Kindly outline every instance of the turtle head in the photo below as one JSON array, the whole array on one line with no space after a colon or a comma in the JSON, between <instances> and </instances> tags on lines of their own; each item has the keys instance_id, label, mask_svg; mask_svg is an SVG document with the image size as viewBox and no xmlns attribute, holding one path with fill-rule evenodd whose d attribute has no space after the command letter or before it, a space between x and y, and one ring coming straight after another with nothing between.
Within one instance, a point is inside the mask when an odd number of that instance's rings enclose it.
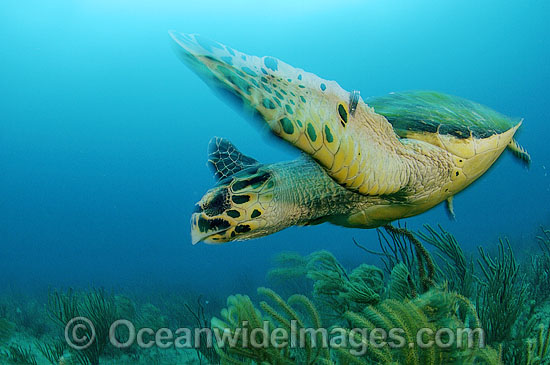
<instances>
[{"instance_id":1,"label":"turtle head","mask_svg":"<svg viewBox=\"0 0 550 365\"><path fill-rule=\"evenodd\" d=\"M283 228L277 228L282 220L282 210L274 198L275 182L276 178L271 168L238 151L236 147L226 139L215 137L209 143L208 161L214 171L215 177L219 180L216 186L207 192L197 204L191 219L191 234L193 244L202 241L209 243L222 243L235 240L243 240L261 236L277 231Z\"/></svg>"},{"instance_id":2,"label":"turtle head","mask_svg":"<svg viewBox=\"0 0 550 365\"><path fill-rule=\"evenodd\" d=\"M216 187L208 191L196 205L191 221L191 233L193 245L200 241L208 243L222 243L237 240L243 240L261 236L274 232L273 227L279 220L277 216L278 209L274 209L273 200L274 181L271 173L257 167L251 167L237 173L230 177L220 180Z\"/></svg>"}]
</instances>

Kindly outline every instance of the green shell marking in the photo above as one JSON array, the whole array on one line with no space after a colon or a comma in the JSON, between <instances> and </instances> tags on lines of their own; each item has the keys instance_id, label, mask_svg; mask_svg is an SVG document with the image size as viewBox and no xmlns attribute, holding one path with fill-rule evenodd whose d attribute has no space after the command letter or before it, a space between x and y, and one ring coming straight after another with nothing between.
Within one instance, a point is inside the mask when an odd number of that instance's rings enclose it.
<instances>
[{"instance_id":1,"label":"green shell marking","mask_svg":"<svg viewBox=\"0 0 550 365\"><path fill-rule=\"evenodd\" d=\"M462 98L433 91L410 91L389 94L384 96L368 98L366 101L369 106L373 107L376 112L385 116L392 125L395 131L399 136L404 137L410 132L438 133L442 135L452 135L458 138L469 138L472 134L473 138L486 138L496 134L503 133L519 123L520 119L512 119L480 104Z\"/></svg>"}]
</instances>

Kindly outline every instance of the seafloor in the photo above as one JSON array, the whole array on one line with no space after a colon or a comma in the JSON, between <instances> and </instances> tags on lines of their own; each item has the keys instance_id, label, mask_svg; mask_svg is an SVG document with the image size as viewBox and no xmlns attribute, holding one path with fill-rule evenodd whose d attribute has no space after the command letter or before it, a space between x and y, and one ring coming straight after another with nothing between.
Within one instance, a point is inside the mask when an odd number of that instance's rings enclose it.
<instances>
[{"instance_id":1,"label":"seafloor","mask_svg":"<svg viewBox=\"0 0 550 365\"><path fill-rule=\"evenodd\" d=\"M353 249L365 257L364 263L356 267L345 267L331 252L320 250L305 256L292 252L282 252L274 258L273 267L267 271L263 285L257 291L232 295L227 298L180 290L169 295L97 288L86 289L52 288L43 293L22 293L13 289L4 291L0 298L0 364L315 364L550 364L550 231L540 227L531 242L522 242L521 250L512 242L504 238L473 253L464 251L453 235L440 227L436 229L428 226L416 233L400 226L387 226L379 230L379 241L375 250L353 241ZM118 330L109 334L109 326L118 319L130 320L137 330L148 327L155 333L163 327L172 332L179 328L207 328L225 331L235 339L234 347L208 346L207 338L193 332L189 338L195 346L186 348L172 346L144 348L135 343L125 348L113 347L109 335L123 343L129 336L128 331ZM257 338L252 330L262 328L270 335L276 330L327 329L329 346L315 346L323 341L322 333L308 332L299 347L290 343L249 346ZM397 327L409 346L390 346L388 341L378 347L366 334L378 329L388 333ZM451 335L462 328L484 329L469 348L460 343L467 335ZM94 335L86 328L65 332L67 326L76 317L87 317L95 327ZM438 329L447 328L439 346L418 347L418 332L427 328L433 331L419 337L424 342L437 339ZM94 337L93 345L79 351L68 345L67 334L86 339ZM335 341L336 333L347 336L348 341ZM370 332L357 332L358 327Z\"/></svg>"}]
</instances>

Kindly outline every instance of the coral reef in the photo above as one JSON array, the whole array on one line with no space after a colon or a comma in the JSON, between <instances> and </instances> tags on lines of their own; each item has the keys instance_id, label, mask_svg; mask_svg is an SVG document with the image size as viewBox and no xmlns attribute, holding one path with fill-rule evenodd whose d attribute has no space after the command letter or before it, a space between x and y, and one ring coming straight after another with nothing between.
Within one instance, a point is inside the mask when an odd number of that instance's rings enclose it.
<instances>
[{"instance_id":1,"label":"coral reef","mask_svg":"<svg viewBox=\"0 0 550 365\"><path fill-rule=\"evenodd\" d=\"M344 265L329 251L321 250L306 255L290 252L279 253L265 279L275 290L260 286L255 295L247 289L254 281L239 287L245 294L230 295L223 305L224 296L205 296L187 289L158 295L150 302L151 295L128 293L113 294L102 289L50 291L47 302L14 291L0 296L0 364L138 365L173 364L499 364L541 365L550 364L550 231L542 229L533 244L533 250L523 250L524 257L514 255L513 244L503 237L492 247L479 248L477 253L466 250L450 232L428 226L415 233L404 226L386 226L378 231L378 252L355 240L353 244L368 254L368 261ZM130 320L137 328L202 328L218 330L220 337L202 331L190 333L194 347L179 349L140 348L136 345L118 349L107 341L110 324L120 318ZM89 318L95 325L96 340L90 348L77 351L68 346L63 335L64 326L72 319L80 316ZM265 337L278 336L281 330L300 335L280 345L269 343L264 345ZM398 329L400 337L391 337L380 346L372 346L373 335L380 329L390 334ZM445 330L439 339L443 346L419 346L417 335L424 329L419 338L422 343L434 341L439 330ZM118 328L114 335L121 343L127 339L128 333ZM466 343L473 340L473 346L444 346L454 341ZM80 329L82 337L92 336L84 329ZM262 346L249 346L252 342Z\"/></svg>"},{"instance_id":2,"label":"coral reef","mask_svg":"<svg viewBox=\"0 0 550 365\"><path fill-rule=\"evenodd\" d=\"M426 232L421 231L416 233L419 238L426 243L435 247L439 250L435 253L441 262L440 266L443 276L446 280L447 285L450 290L457 292L466 297L472 296L477 278L475 274L474 261L471 257L467 259L461 247L458 243L454 236L439 226L439 232L430 226L424 225Z\"/></svg>"},{"instance_id":3,"label":"coral reef","mask_svg":"<svg viewBox=\"0 0 550 365\"><path fill-rule=\"evenodd\" d=\"M91 345L81 350L74 352L74 356L83 364L98 365L100 358L103 354L109 341L109 330L112 323L118 319L114 296L101 289L96 289L84 294L78 294L70 290L65 293L55 291L50 294L48 302L48 308L51 318L59 325L61 329L65 329L68 324L76 318L88 318L93 324L95 329L95 333L92 332L88 324L80 320L76 321L75 325L79 325L84 329L80 334L81 338L89 339L95 337Z\"/></svg>"},{"instance_id":4,"label":"coral reef","mask_svg":"<svg viewBox=\"0 0 550 365\"><path fill-rule=\"evenodd\" d=\"M39 342L36 343L36 347L41 354L45 357L50 364L55 365L59 363L68 347L67 343L65 339L56 339L48 342L43 343Z\"/></svg>"},{"instance_id":5,"label":"coral reef","mask_svg":"<svg viewBox=\"0 0 550 365\"><path fill-rule=\"evenodd\" d=\"M198 339L196 338L196 334L193 334L192 340L194 344L198 344L195 349L199 365L207 361L211 364L220 364L220 357L213 347L208 345L207 335L201 332ZM194 319L196 328L209 328L210 324L205 313L204 307L201 301L201 296L198 297L196 309L194 309L187 303L183 304Z\"/></svg>"},{"instance_id":6,"label":"coral reef","mask_svg":"<svg viewBox=\"0 0 550 365\"><path fill-rule=\"evenodd\" d=\"M541 235L536 237L537 243L540 249L539 253L531 256L527 272L530 284L530 296L536 298L542 302L546 301L550 299L550 231L541 227Z\"/></svg>"},{"instance_id":7,"label":"coral reef","mask_svg":"<svg viewBox=\"0 0 550 365\"><path fill-rule=\"evenodd\" d=\"M30 348L26 349L21 346L17 345L10 345L7 352L4 356L6 360L13 364L26 365L37 365L36 357L32 352Z\"/></svg>"},{"instance_id":8,"label":"coral reef","mask_svg":"<svg viewBox=\"0 0 550 365\"><path fill-rule=\"evenodd\" d=\"M330 356L327 350L318 344L323 342L322 334L315 331L323 328L319 314L313 303L306 296L295 294L285 301L271 289L259 288L258 293L267 297L274 302L275 308L264 301L259 304L264 313L255 307L249 297L244 295L230 296L227 301L227 308L223 309L221 313L222 319L212 318L212 327L220 330L224 333L229 333L233 339L233 346L227 347L222 347L218 343L217 350L220 355L222 364L248 364L252 362L260 364L321 364L329 362ZM292 348L290 341L277 347L267 341L279 327L290 333L301 329L312 328L314 333L307 331L303 347ZM308 316L301 315L298 309L299 305ZM266 342L266 346L248 346L248 344L261 344ZM260 332L263 336L257 336Z\"/></svg>"},{"instance_id":9,"label":"coral reef","mask_svg":"<svg viewBox=\"0 0 550 365\"><path fill-rule=\"evenodd\" d=\"M484 279L480 281L476 307L478 308L480 318L483 322L487 337L489 342L502 342L510 336L512 328L521 314L526 299L527 285L520 276L519 267L512 250L509 241L499 240L499 249L497 258L492 258L487 254L483 248L479 248L480 254L479 265L483 273Z\"/></svg>"},{"instance_id":10,"label":"coral reef","mask_svg":"<svg viewBox=\"0 0 550 365\"><path fill-rule=\"evenodd\" d=\"M358 364L541 364L550 363L548 352L550 337L548 327L541 327L546 318L537 314L535 309L545 297L541 295L530 301L528 299L534 292L521 268L526 264L518 262L507 239L499 240L495 257L481 247L476 261L473 256L467 257L455 237L440 226L437 230L427 225L421 232L413 232L403 227L385 226L379 233L380 252L371 250L354 240L355 245L368 253L380 256L384 270L364 263L348 272L329 251L319 251L306 256L287 253L276 262L281 266L271 270L269 275L313 281L312 292L300 294L304 298L311 297L314 301L308 300L315 313L329 322L328 329L339 325L358 343L369 344L364 334L354 330L359 328L371 331L378 329L402 329L406 343L413 343L419 329L428 328L435 332L439 329L469 329L475 332L481 342L475 346L466 348L456 347L365 346L365 351L359 355L354 347L345 346L332 348L317 363ZM226 328L235 333L240 322L255 323L254 329L267 317L270 321L269 328L288 328L290 319L298 317L295 309L290 306L293 296L286 302L271 290L259 289L262 293L270 295L278 307L278 311L262 302L258 310L249 297L240 295L229 297L228 308L221 312L226 321L214 320L212 326L222 329ZM243 353L237 344L238 350L222 350L222 363L244 364L265 362L285 364L300 358L294 350L279 351L268 347L260 353L250 349ZM535 255L538 261L550 253L549 232L544 230L538 239L542 254ZM435 247L435 260L422 243ZM538 266L546 273L543 265Z\"/></svg>"},{"instance_id":11,"label":"coral reef","mask_svg":"<svg viewBox=\"0 0 550 365\"><path fill-rule=\"evenodd\" d=\"M449 333L457 333L456 330L469 327L459 318L457 308L466 308L467 320L473 324L473 328L479 327L476 313L468 300L456 294L433 289L412 300L406 301L387 299L375 306L368 306L360 313L348 312L345 315L356 328L366 329L371 332L381 329L390 334L392 330L400 329L402 336L400 340L412 345L417 339L417 335L420 331L430 329L422 335L422 343L428 343L433 342L438 329L443 328L450 329ZM337 355L341 363L370 364L448 364L452 363L469 364L477 363L498 364L498 352L488 347L475 346L464 348L449 346L395 346L372 346L366 337L359 332L353 333L350 329L350 334L354 335L357 341L365 343L365 355L357 356L348 349L337 348ZM441 342L454 340L450 335ZM467 341L468 334L464 333L462 340Z\"/></svg>"},{"instance_id":12,"label":"coral reef","mask_svg":"<svg viewBox=\"0 0 550 365\"><path fill-rule=\"evenodd\" d=\"M275 256L273 267L267 272L267 281L274 286L278 288L281 292L298 293L302 293L304 294L310 292L312 285L312 281L306 279L308 268L309 256L303 256L296 252L282 252Z\"/></svg>"},{"instance_id":13,"label":"coral reef","mask_svg":"<svg viewBox=\"0 0 550 365\"><path fill-rule=\"evenodd\" d=\"M5 318L0 318L0 341L4 342L10 339L14 332L15 324L11 322Z\"/></svg>"},{"instance_id":14,"label":"coral reef","mask_svg":"<svg viewBox=\"0 0 550 365\"><path fill-rule=\"evenodd\" d=\"M312 254L309 259L307 277L313 280L313 293L316 298L322 302L324 307L330 308L339 318L346 310L352 310L365 305L378 302L380 298L380 293L383 289L383 276L382 272L379 268L368 265L361 265L348 274L343 267L329 251L320 251Z\"/></svg>"}]
</instances>

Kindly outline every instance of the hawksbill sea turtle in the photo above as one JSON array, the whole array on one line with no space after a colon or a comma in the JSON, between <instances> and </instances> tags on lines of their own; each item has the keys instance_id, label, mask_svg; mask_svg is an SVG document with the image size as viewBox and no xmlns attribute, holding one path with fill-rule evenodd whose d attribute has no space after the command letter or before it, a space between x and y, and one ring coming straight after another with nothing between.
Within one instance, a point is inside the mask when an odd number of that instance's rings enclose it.
<instances>
[{"instance_id":1,"label":"hawksbill sea turtle","mask_svg":"<svg viewBox=\"0 0 550 365\"><path fill-rule=\"evenodd\" d=\"M465 99L431 91L415 91L395 93L363 100L357 91L347 92L334 81L327 81L313 74L291 66L273 57L250 56L202 36L171 32L183 61L214 88L225 92L258 115L274 134L305 153L296 160L264 165L241 153L226 139L213 138L209 147L209 160L219 181L197 204L191 219L193 245L198 242L217 243L261 237L294 225L307 225L328 222L345 227L374 228L398 219L418 215L446 200L452 213L452 198L483 174L507 148L528 164L531 157L512 138L523 121L509 118L487 107Z\"/></svg>"}]
</instances>

